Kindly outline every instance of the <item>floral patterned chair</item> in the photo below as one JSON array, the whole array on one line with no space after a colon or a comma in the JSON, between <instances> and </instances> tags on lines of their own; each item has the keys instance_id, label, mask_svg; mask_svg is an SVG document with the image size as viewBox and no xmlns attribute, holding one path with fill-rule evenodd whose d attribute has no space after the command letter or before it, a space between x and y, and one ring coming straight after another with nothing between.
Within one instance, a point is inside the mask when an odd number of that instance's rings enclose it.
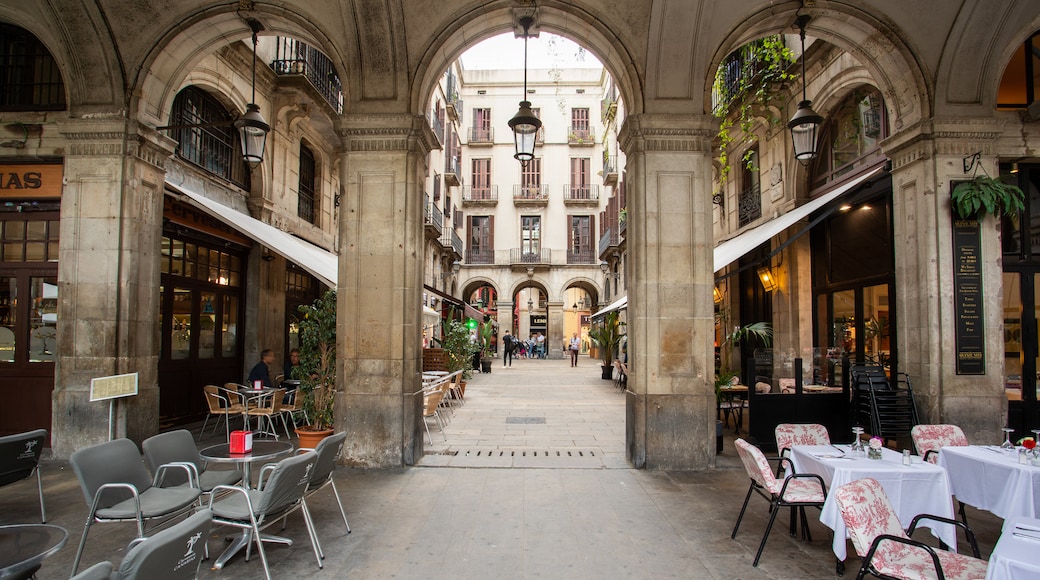
<instances>
[{"instance_id":1,"label":"floral patterned chair","mask_svg":"<svg viewBox=\"0 0 1040 580\"><path fill-rule=\"evenodd\" d=\"M827 428L820 424L799 424L786 423L777 425L774 431L779 457L788 457L793 445L827 445L831 444ZM777 475L779 478L781 466L777 466Z\"/></svg>"},{"instance_id":2,"label":"floral patterned chair","mask_svg":"<svg viewBox=\"0 0 1040 580\"><path fill-rule=\"evenodd\" d=\"M960 427L953 425L944 425L915 425L911 430L911 436L918 452L926 462L936 463L939 450L945 446L968 446L969 442Z\"/></svg>"},{"instance_id":3,"label":"floral patterned chair","mask_svg":"<svg viewBox=\"0 0 1040 580\"><path fill-rule=\"evenodd\" d=\"M987 562L980 559L975 537L966 524L951 519L922 514L914 517L908 530L904 531L880 483L871 477L850 482L833 490L838 507L862 564L856 579L860 580L868 573L884 579L982 579L986 577ZM929 519L954 525L964 529L975 557L935 548L910 538L920 519Z\"/></svg>"},{"instance_id":4,"label":"floral patterned chair","mask_svg":"<svg viewBox=\"0 0 1040 580\"><path fill-rule=\"evenodd\" d=\"M750 486L730 538L735 538L752 493L756 492L770 502L770 518L752 566L757 566L777 514L781 507L800 508L804 536L807 540L812 538L808 532L808 521L804 511L805 507L822 508L826 498L826 487L822 479L816 474L795 474L792 466L787 477L782 480L776 479L766 457L758 448L739 438L735 442L738 454L750 479ZM795 534L796 519L792 508L791 533ZM781 458L781 462L791 462L786 458Z\"/></svg>"}]
</instances>

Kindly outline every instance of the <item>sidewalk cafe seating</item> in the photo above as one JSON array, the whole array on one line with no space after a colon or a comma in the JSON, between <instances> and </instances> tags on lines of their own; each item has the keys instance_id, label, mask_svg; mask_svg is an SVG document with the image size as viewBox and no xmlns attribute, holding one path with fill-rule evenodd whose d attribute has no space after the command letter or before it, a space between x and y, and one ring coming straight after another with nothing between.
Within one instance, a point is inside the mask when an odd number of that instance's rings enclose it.
<instances>
[{"instance_id":1,"label":"sidewalk cafe seating","mask_svg":"<svg viewBox=\"0 0 1040 580\"><path fill-rule=\"evenodd\" d=\"M0 437L0 488L29 478L35 473L37 481L41 515L41 522L46 524L46 514L39 463L48 431L42 428L32 431Z\"/></svg>"},{"instance_id":2,"label":"sidewalk cafe seating","mask_svg":"<svg viewBox=\"0 0 1040 580\"><path fill-rule=\"evenodd\" d=\"M242 480L243 473L239 470L207 470L207 463L201 456L188 430L175 430L150 437L141 444L147 466L155 475L163 465L184 465L190 473L190 479L195 482L195 487L200 488L203 494L209 494L216 485L234 485ZM180 470L165 470L158 483L159 487L169 487L188 483L188 475Z\"/></svg>"},{"instance_id":3,"label":"sidewalk cafe seating","mask_svg":"<svg viewBox=\"0 0 1040 580\"><path fill-rule=\"evenodd\" d=\"M181 469L186 473L190 472L184 465L160 466L155 475L155 481L150 477L135 444L128 439L118 439L76 451L70 456L70 463L77 477L89 509L73 565L72 574L77 572L91 525L95 523L127 522L135 521L137 525L137 538L145 537L144 520L164 518L168 521L174 517L192 510L199 500L201 490L190 483L185 486L166 488L157 487L155 482L161 479L166 469Z\"/></svg>"},{"instance_id":4,"label":"sidewalk cafe seating","mask_svg":"<svg viewBox=\"0 0 1040 580\"><path fill-rule=\"evenodd\" d=\"M911 436L917 452L924 460L934 464L937 463L939 450L946 446L968 446L969 443L963 431L958 425L915 425L911 430ZM959 502L959 513L963 522L967 522L964 502Z\"/></svg>"},{"instance_id":5,"label":"sidewalk cafe seating","mask_svg":"<svg viewBox=\"0 0 1040 580\"><path fill-rule=\"evenodd\" d=\"M304 498L309 498L326 487L331 487L333 495L336 500L347 534L352 533L340 498L334 482L334 471L337 459L341 455L347 433L341 432L325 438L320 442L314 450L317 456L314 469L312 470ZM325 557L319 541L317 546L321 559ZM300 447L299 451L312 451Z\"/></svg>"},{"instance_id":6,"label":"sidewalk cafe seating","mask_svg":"<svg viewBox=\"0 0 1040 580\"><path fill-rule=\"evenodd\" d=\"M862 565L856 579L860 580L868 573L881 578L910 579L926 578L969 579L981 579L986 577L987 563L979 558L979 552L975 536L967 525L956 520L924 514L915 516L905 533L880 483L874 478L862 478L843 485L832 491L857 553L862 558ZM922 518L954 525L963 529L971 546L974 557L936 548L910 538Z\"/></svg>"},{"instance_id":7,"label":"sidewalk cafe seating","mask_svg":"<svg viewBox=\"0 0 1040 580\"><path fill-rule=\"evenodd\" d=\"M244 420L246 410L244 405L240 401L240 397L237 392L232 394L214 385L203 386L203 391L207 404L208 412L198 438L200 442L210 417L216 416L214 431L222 418L225 422L226 436L226 441L230 440L230 432L229 421L231 416L242 416Z\"/></svg>"},{"instance_id":8,"label":"sidewalk cafe seating","mask_svg":"<svg viewBox=\"0 0 1040 580\"><path fill-rule=\"evenodd\" d=\"M829 434L825 426L818 424L805 424L783 423L776 426L774 433L779 457L789 457L791 449L794 445L831 445ZM778 464L777 474L778 478L781 472L781 468Z\"/></svg>"}]
</instances>

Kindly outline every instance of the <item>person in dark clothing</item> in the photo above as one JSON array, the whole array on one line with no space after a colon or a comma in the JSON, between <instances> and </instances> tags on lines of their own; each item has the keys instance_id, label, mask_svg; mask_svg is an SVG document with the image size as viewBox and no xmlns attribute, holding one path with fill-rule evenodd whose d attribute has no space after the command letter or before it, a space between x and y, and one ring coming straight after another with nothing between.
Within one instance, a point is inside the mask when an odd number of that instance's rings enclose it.
<instances>
[{"instance_id":1,"label":"person in dark clothing","mask_svg":"<svg viewBox=\"0 0 1040 580\"><path fill-rule=\"evenodd\" d=\"M512 359L515 341L509 330L506 330L503 339L503 367L507 366L511 366Z\"/></svg>"},{"instance_id":2,"label":"person in dark clothing","mask_svg":"<svg viewBox=\"0 0 1040 580\"><path fill-rule=\"evenodd\" d=\"M295 377L292 376L292 372L295 367L300 365L300 353L299 349L292 349L284 365L283 377L282 381L295 380Z\"/></svg>"},{"instance_id":3,"label":"person in dark clothing","mask_svg":"<svg viewBox=\"0 0 1040 580\"><path fill-rule=\"evenodd\" d=\"M247 385L252 387L258 379L264 387L273 387L275 386L270 376L269 369L269 365L274 362L274 351L270 349L264 349L261 353L261 361L254 366L250 371L247 380Z\"/></svg>"}]
</instances>

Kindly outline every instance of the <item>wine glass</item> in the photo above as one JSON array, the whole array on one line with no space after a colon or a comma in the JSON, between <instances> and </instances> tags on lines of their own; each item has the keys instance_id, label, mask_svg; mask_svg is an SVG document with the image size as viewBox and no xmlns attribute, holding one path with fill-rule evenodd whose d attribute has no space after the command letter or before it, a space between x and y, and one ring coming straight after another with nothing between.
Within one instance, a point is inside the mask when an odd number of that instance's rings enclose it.
<instances>
[{"instance_id":1,"label":"wine glass","mask_svg":"<svg viewBox=\"0 0 1040 580\"><path fill-rule=\"evenodd\" d=\"M862 456L864 452L864 448L861 440L861 436L864 432L864 428L859 426L855 426L851 428L854 435L854 440L850 448L850 454L854 456Z\"/></svg>"},{"instance_id":2,"label":"wine glass","mask_svg":"<svg viewBox=\"0 0 1040 580\"><path fill-rule=\"evenodd\" d=\"M1035 445L1032 451L1033 456L1038 459L1040 459L1040 429L1032 429L1031 431L1033 434L1033 438Z\"/></svg>"},{"instance_id":3,"label":"wine glass","mask_svg":"<svg viewBox=\"0 0 1040 580\"><path fill-rule=\"evenodd\" d=\"M1013 451L1015 448L1014 444L1012 444L1010 438L1011 434L1014 430L1011 428L1006 427L1001 429L1005 433L1005 438L1004 442L1000 446L1002 450L1009 451Z\"/></svg>"}]
</instances>

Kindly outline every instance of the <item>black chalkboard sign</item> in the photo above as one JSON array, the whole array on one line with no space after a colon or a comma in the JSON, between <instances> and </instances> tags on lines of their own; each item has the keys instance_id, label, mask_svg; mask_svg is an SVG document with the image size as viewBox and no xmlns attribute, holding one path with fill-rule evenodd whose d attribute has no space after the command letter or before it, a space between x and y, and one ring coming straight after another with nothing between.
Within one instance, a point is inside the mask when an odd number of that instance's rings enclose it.
<instances>
[{"instance_id":1,"label":"black chalkboard sign","mask_svg":"<svg viewBox=\"0 0 1040 580\"><path fill-rule=\"evenodd\" d=\"M956 342L956 374L961 375L985 375L984 326L981 257L981 241L979 221L972 219L959 219L955 214L953 218L954 268L954 295Z\"/></svg>"}]
</instances>

